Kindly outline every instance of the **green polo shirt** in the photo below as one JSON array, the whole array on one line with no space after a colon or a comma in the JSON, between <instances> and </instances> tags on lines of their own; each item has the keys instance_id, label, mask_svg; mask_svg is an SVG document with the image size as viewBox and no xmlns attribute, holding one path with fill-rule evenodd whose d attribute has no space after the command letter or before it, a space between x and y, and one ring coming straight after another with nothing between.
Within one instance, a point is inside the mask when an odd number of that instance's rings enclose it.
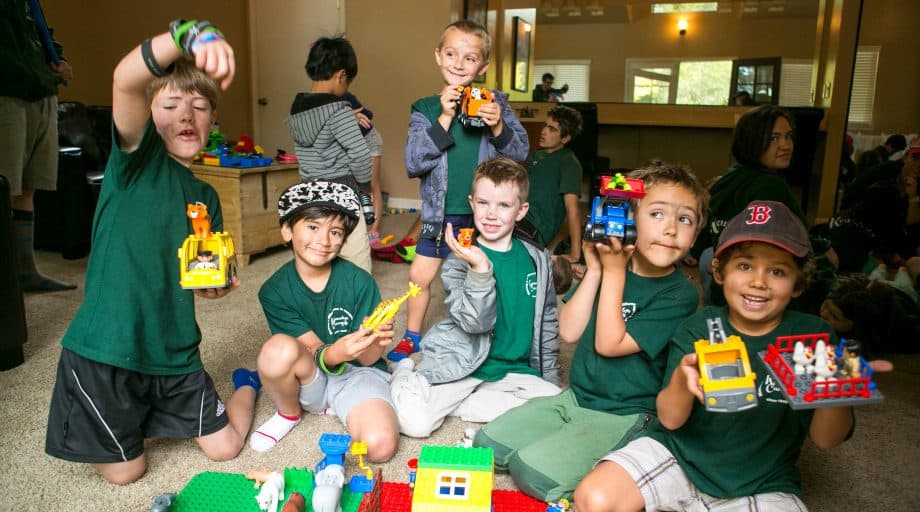
<instances>
[{"instance_id":1,"label":"green polo shirt","mask_svg":"<svg viewBox=\"0 0 920 512\"><path fill-rule=\"evenodd\" d=\"M536 228L541 239L540 243L544 246L550 242L558 231L566 215L564 195L569 194L580 195L582 176L582 168L575 154L571 149L564 147L551 153L541 150L534 152L529 160L528 171L530 185L528 199L530 206L525 219Z\"/></svg>"}]
</instances>

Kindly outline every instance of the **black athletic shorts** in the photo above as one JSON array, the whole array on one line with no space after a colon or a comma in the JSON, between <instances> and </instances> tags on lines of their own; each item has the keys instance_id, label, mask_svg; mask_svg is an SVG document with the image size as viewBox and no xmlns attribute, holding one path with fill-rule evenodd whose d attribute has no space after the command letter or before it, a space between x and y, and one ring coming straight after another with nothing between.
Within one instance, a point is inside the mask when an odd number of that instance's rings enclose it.
<instances>
[{"instance_id":1,"label":"black athletic shorts","mask_svg":"<svg viewBox=\"0 0 920 512\"><path fill-rule=\"evenodd\" d=\"M96 362L82 357L66 349L62 349L50 407L45 450L49 455L70 461L90 463L109 463L133 460L143 454L144 439L151 437L190 438L204 436L218 431L228 424L227 414L209 375L203 370L184 375L170 376L149 375Z\"/></svg>"}]
</instances>

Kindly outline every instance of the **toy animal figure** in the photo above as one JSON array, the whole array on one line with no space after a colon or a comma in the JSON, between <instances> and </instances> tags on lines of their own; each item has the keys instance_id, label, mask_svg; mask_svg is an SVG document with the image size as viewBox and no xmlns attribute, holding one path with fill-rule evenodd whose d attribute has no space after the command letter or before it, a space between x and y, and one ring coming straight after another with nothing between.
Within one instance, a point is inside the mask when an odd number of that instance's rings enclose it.
<instances>
[{"instance_id":1,"label":"toy animal figure","mask_svg":"<svg viewBox=\"0 0 920 512\"><path fill-rule=\"evenodd\" d=\"M168 511L175 500L177 495L174 493L167 493L159 495L155 498L151 506L150 511L153 512L168 512Z\"/></svg>"},{"instance_id":2,"label":"toy animal figure","mask_svg":"<svg viewBox=\"0 0 920 512\"><path fill-rule=\"evenodd\" d=\"M210 236L211 232L210 217L209 217L206 205L200 202L193 203L195 204L189 203L187 206L187 216L191 219L192 223L193 233L201 239L206 239Z\"/></svg>"},{"instance_id":3,"label":"toy animal figure","mask_svg":"<svg viewBox=\"0 0 920 512\"><path fill-rule=\"evenodd\" d=\"M316 473L314 478L315 486L312 498L312 507L315 512L342 512L339 502L341 497L342 490L345 480L345 472L343 467L338 464L330 464Z\"/></svg>"},{"instance_id":4,"label":"toy animal figure","mask_svg":"<svg viewBox=\"0 0 920 512\"><path fill-rule=\"evenodd\" d=\"M287 501L282 508L281 512L304 512L306 507L305 500L304 496L297 492L292 492Z\"/></svg>"},{"instance_id":5,"label":"toy animal figure","mask_svg":"<svg viewBox=\"0 0 920 512\"><path fill-rule=\"evenodd\" d=\"M465 248L470 248L472 244L472 239L474 231L474 228L460 228L460 233L458 237L458 241L461 246Z\"/></svg>"},{"instance_id":6,"label":"toy animal figure","mask_svg":"<svg viewBox=\"0 0 920 512\"><path fill-rule=\"evenodd\" d=\"M381 325L394 318L397 313L400 306L410 297L417 296L421 290L419 286L410 281L408 291L400 297L383 300L362 324L362 328L371 328L375 330Z\"/></svg>"},{"instance_id":7,"label":"toy animal figure","mask_svg":"<svg viewBox=\"0 0 920 512\"><path fill-rule=\"evenodd\" d=\"M270 512L278 512L278 504L282 501L284 494L284 479L283 475L277 472L271 472L266 480L262 485L258 494L255 498L259 506L260 510Z\"/></svg>"},{"instance_id":8,"label":"toy animal figure","mask_svg":"<svg viewBox=\"0 0 920 512\"><path fill-rule=\"evenodd\" d=\"M813 362L815 357L810 348L805 347L804 343L800 341L795 343L793 355L794 371L796 375L803 375L813 373L814 369Z\"/></svg>"},{"instance_id":9,"label":"toy animal figure","mask_svg":"<svg viewBox=\"0 0 920 512\"><path fill-rule=\"evenodd\" d=\"M835 362L827 357L820 357L816 356L814 368L815 377L815 381L821 382L834 379L837 367Z\"/></svg>"},{"instance_id":10,"label":"toy animal figure","mask_svg":"<svg viewBox=\"0 0 920 512\"><path fill-rule=\"evenodd\" d=\"M245 476L247 479L254 480L254 488L257 489L264 483L267 481L272 472L268 470L253 470L248 472Z\"/></svg>"}]
</instances>

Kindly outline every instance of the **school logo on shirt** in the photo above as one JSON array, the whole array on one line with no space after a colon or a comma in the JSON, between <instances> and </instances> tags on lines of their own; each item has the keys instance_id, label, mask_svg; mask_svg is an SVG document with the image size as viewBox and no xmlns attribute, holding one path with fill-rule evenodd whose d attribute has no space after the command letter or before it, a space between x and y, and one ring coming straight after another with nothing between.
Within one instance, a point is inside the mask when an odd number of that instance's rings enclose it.
<instances>
[{"instance_id":1,"label":"school logo on shirt","mask_svg":"<svg viewBox=\"0 0 920 512\"><path fill-rule=\"evenodd\" d=\"M333 307L327 315L327 332L331 335L342 335L349 332L353 321L353 317L352 313L345 309L340 307Z\"/></svg>"},{"instance_id":2,"label":"school logo on shirt","mask_svg":"<svg viewBox=\"0 0 920 512\"><path fill-rule=\"evenodd\" d=\"M758 388L757 393L759 398L769 402L784 404L788 404L788 402L783 395L778 384L774 380L770 374L767 374L764 380Z\"/></svg>"},{"instance_id":3,"label":"school logo on shirt","mask_svg":"<svg viewBox=\"0 0 920 512\"><path fill-rule=\"evenodd\" d=\"M525 292L528 297L535 298L537 294L537 281L536 272L531 272L526 276L525 281Z\"/></svg>"},{"instance_id":4,"label":"school logo on shirt","mask_svg":"<svg viewBox=\"0 0 920 512\"><path fill-rule=\"evenodd\" d=\"M637 309L636 303L622 303L621 310L624 322L628 322L636 313Z\"/></svg>"}]
</instances>

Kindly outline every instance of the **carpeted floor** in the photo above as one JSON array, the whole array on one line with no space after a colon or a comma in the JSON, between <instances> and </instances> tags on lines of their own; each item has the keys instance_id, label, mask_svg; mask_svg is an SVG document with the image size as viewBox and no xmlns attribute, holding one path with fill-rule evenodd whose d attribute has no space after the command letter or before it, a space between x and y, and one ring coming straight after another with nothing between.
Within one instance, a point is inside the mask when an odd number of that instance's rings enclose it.
<instances>
[{"instance_id":1,"label":"carpeted floor","mask_svg":"<svg viewBox=\"0 0 920 512\"><path fill-rule=\"evenodd\" d=\"M315 442L321 432L342 432L342 425L332 416L310 416L272 451L261 454L246 447L235 460L222 463L210 462L191 440L148 440L146 447L148 474L135 484L119 488L105 483L89 466L57 460L43 453L48 405L60 349L59 342L81 300L86 260L64 260L58 254L41 252L37 256L40 267L51 275L81 284L77 291L25 296L30 341L26 346L26 363L0 375L0 490L0 510L147 511L153 498L164 492L179 492L190 478L201 471L245 472L257 468L311 467L322 456ZM801 459L807 506L816 511L862 510L916 511L920 500L920 399L919 395L920 356L894 357L895 371L876 378L887 402L857 410L857 430L851 440L828 454L808 444ZM281 249L253 258L250 265L240 270L241 288L220 301L198 301L198 320L204 336L201 348L204 363L223 397L231 395L230 371L240 366L254 367L256 354L269 333L256 296L261 283L291 256L287 249ZM455 444L468 424L451 419L427 441L402 438L398 455L382 466L386 481L407 481L407 460L418 455L421 444ZM385 299L405 292L409 265L375 262L374 274ZM413 219L409 214L385 217L382 234L394 233L398 239ZM443 316L443 291L435 285L427 324ZM270 399L263 394L257 404L255 423L260 425L274 411ZM498 474L497 488L514 488L509 477ZM396 331L401 334L405 321L404 310L397 317ZM564 365L572 353L569 346L564 352Z\"/></svg>"}]
</instances>

